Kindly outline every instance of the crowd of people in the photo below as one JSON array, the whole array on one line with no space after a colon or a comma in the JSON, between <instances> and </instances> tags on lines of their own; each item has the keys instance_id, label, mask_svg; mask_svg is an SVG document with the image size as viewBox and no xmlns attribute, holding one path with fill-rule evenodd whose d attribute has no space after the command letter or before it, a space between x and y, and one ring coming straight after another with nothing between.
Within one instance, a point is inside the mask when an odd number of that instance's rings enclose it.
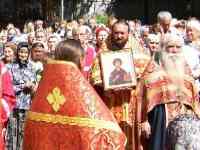
<instances>
[{"instance_id":1,"label":"crowd of people","mask_svg":"<svg viewBox=\"0 0 200 150\"><path fill-rule=\"evenodd\" d=\"M1 136L0 143L1 149L14 150L53 150L58 149L87 150L91 149L100 150L104 149L112 150L116 149L137 150L200 150L200 144L200 105L199 101L200 83L200 22L195 16L186 20L173 18L171 13L167 11L160 11L157 16L157 23L150 25L144 25L138 19L130 20L118 19L113 16L109 16L107 24L98 24L94 16L86 20L82 18L68 22L63 20L47 26L40 20L26 22L22 31L11 23L0 30L0 53L1 59L0 68L1 72L0 79L1 86L0 90L1 94L0 110L1 116L0 128ZM133 56L133 65L137 82L135 86L105 90L104 86L103 67L101 61L101 54L119 51L131 51ZM130 75L120 68L122 64L123 58L116 58L110 61L121 70L114 70L109 79L117 84L124 84L120 81L114 81L120 79L120 74L126 74L121 79L129 78L126 83L132 80ZM52 105L52 110L48 105Z\"/></svg>"}]
</instances>

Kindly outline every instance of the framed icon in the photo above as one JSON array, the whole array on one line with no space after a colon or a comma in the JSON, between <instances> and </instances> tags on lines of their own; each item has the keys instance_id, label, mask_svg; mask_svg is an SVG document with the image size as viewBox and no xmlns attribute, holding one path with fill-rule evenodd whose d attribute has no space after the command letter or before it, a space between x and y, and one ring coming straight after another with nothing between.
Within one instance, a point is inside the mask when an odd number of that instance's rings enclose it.
<instances>
[{"instance_id":1,"label":"framed icon","mask_svg":"<svg viewBox=\"0 0 200 150\"><path fill-rule=\"evenodd\" d=\"M136 76L135 72L133 56L131 51L125 50L121 50L119 51L110 51L102 52L100 56L102 73L103 78L104 88L105 90L118 88L122 88L131 87L136 85Z\"/></svg>"}]
</instances>

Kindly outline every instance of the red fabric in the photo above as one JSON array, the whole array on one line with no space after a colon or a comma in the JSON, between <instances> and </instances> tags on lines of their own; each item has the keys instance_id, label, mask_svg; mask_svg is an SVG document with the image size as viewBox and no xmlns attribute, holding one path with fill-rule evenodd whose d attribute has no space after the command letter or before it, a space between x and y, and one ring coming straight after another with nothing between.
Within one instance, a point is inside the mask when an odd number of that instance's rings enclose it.
<instances>
[{"instance_id":1,"label":"red fabric","mask_svg":"<svg viewBox=\"0 0 200 150\"><path fill-rule=\"evenodd\" d=\"M93 47L88 47L86 50L85 56L84 59L84 64L83 73L84 77L86 77L87 80L89 77L89 71L92 65L96 55L95 50Z\"/></svg>"},{"instance_id":2,"label":"red fabric","mask_svg":"<svg viewBox=\"0 0 200 150\"><path fill-rule=\"evenodd\" d=\"M196 101L195 100L196 94L197 94L193 88L194 88L193 82L192 81L192 77L189 83L188 83L188 87L185 88L189 91L186 92L190 94L188 96L185 92L184 97L179 98L178 96L177 98L178 93L176 88L174 88L174 84L169 78L162 68L152 61L150 61L143 72L139 81L137 84L136 91L135 103L134 104L136 109L135 118L135 139L133 139L135 142L135 146L133 149L139 150L141 146L142 147L146 146L145 140L143 138L142 133L142 129L141 124L148 120L148 113L156 106L162 104L166 104L167 109L166 110L168 115L166 120L170 119L170 112L168 107L171 106L167 104L173 104L173 109L175 109L175 112L180 113L176 107L175 108L176 104L180 104L179 101L181 101L181 104L185 104L191 107L187 107L192 109L194 105L196 107L194 108L199 108L199 104L195 104L192 100ZM194 113L198 114L195 110ZM185 80L185 82L188 82L186 79ZM192 97L189 96L192 95Z\"/></svg>"},{"instance_id":3,"label":"red fabric","mask_svg":"<svg viewBox=\"0 0 200 150\"><path fill-rule=\"evenodd\" d=\"M97 119L114 122L118 126L116 121L111 113L80 72L77 67L70 63L64 64L62 63L58 64L47 64L45 67L42 80L40 82L39 86L32 103L30 111L35 112L46 114L67 116L72 117L84 117L93 119ZM123 150L125 143L125 136L122 132L119 126L119 133L112 130L104 129L97 129L93 127L66 124L64 125L57 123L38 122L28 119L26 121L24 137L24 149L29 150L91 150L89 149L100 150L102 149L107 150L114 149L119 145L119 150ZM61 92L65 98L65 102L56 113L53 109L51 105L47 102L47 97L52 91L55 87L59 88Z\"/></svg>"},{"instance_id":4,"label":"red fabric","mask_svg":"<svg viewBox=\"0 0 200 150\"><path fill-rule=\"evenodd\" d=\"M0 150L4 150L5 148L5 144L4 137L1 136L0 141ZM2 132L2 128L0 131L1 132Z\"/></svg>"},{"instance_id":5,"label":"red fabric","mask_svg":"<svg viewBox=\"0 0 200 150\"><path fill-rule=\"evenodd\" d=\"M0 150L3 150L4 148L4 140L5 134L4 136L3 130L6 126L7 121L9 117L9 113L11 112L15 105L16 101L14 92L12 82L10 73L7 70L4 64L1 61L0 66L1 73L0 76L0 94L1 98L0 105ZM7 105L8 106L6 109L5 105L4 103L3 105L3 100Z\"/></svg>"},{"instance_id":6,"label":"red fabric","mask_svg":"<svg viewBox=\"0 0 200 150\"><path fill-rule=\"evenodd\" d=\"M7 72L3 74L2 77L2 98L5 100L9 107L10 112L12 111L15 106L16 102L16 100L14 92L12 83L11 76L9 72ZM6 123L8 119L9 115L8 117L6 114L4 109L4 115L2 117L4 123Z\"/></svg>"},{"instance_id":7,"label":"red fabric","mask_svg":"<svg viewBox=\"0 0 200 150\"><path fill-rule=\"evenodd\" d=\"M5 148L5 144L3 130L3 123L1 123L0 126L0 150L4 150ZM2 114L2 107L0 107L0 114Z\"/></svg>"},{"instance_id":8,"label":"red fabric","mask_svg":"<svg viewBox=\"0 0 200 150\"><path fill-rule=\"evenodd\" d=\"M107 29L103 27L100 27L96 29L95 34L96 32L96 37L98 37L98 35L101 31L105 31L105 32L109 33L108 29Z\"/></svg>"}]
</instances>

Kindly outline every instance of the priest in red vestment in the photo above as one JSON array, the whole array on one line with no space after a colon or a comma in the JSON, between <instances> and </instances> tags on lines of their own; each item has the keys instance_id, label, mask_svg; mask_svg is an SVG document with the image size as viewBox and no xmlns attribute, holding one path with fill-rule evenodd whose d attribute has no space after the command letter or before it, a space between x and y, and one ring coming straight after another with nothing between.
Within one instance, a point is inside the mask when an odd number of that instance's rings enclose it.
<instances>
[{"instance_id":1,"label":"priest in red vestment","mask_svg":"<svg viewBox=\"0 0 200 150\"><path fill-rule=\"evenodd\" d=\"M125 148L126 138L116 121L113 115L105 105L100 98L81 73L80 70L82 65L83 51L78 41L68 40L58 44L55 54L56 61L50 60L44 68L43 77L40 83L29 112L28 113L25 128L23 148L26 150L97 150L122 150Z\"/></svg>"},{"instance_id":2,"label":"priest in red vestment","mask_svg":"<svg viewBox=\"0 0 200 150\"><path fill-rule=\"evenodd\" d=\"M200 116L200 107L198 99L198 94L194 80L194 79L191 75L191 71L186 62L181 50L182 40L178 35L170 34L165 37L166 38L163 45L164 47L159 63L160 61L162 68L157 65L158 64L152 62L148 64L139 81L136 90L136 117L135 126L137 130L134 132L136 133L135 140L137 150L146 150L147 148L151 150L157 150L166 149L170 142L166 138L166 129L173 120L181 115L187 115ZM185 128L183 132L188 133L188 128ZM176 136L183 136L181 132ZM169 139L172 141L175 139Z\"/></svg>"}]
</instances>

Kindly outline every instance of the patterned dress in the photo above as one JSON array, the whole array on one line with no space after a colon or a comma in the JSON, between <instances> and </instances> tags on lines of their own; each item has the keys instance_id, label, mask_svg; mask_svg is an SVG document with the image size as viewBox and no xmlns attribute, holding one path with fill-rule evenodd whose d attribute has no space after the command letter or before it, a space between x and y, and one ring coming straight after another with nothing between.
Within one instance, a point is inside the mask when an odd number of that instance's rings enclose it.
<instances>
[{"instance_id":1,"label":"patterned dress","mask_svg":"<svg viewBox=\"0 0 200 150\"><path fill-rule=\"evenodd\" d=\"M168 149L171 150L199 150L200 148L200 137L199 139L200 133L200 121L195 115L189 114L185 114L177 116L171 123L170 121L170 123L167 130L167 141Z\"/></svg>"},{"instance_id":2,"label":"patterned dress","mask_svg":"<svg viewBox=\"0 0 200 150\"><path fill-rule=\"evenodd\" d=\"M36 74L32 64L29 60L28 63L20 66L20 64L18 63L13 63L11 66L10 71L12 75L13 79L14 89L17 101L16 107L10 117L8 125L8 129L7 140L8 150L21 150L22 148L23 131L24 121L26 115L26 111L29 110L33 93L31 90L26 88L25 86L27 82L35 83L36 85Z\"/></svg>"}]
</instances>

